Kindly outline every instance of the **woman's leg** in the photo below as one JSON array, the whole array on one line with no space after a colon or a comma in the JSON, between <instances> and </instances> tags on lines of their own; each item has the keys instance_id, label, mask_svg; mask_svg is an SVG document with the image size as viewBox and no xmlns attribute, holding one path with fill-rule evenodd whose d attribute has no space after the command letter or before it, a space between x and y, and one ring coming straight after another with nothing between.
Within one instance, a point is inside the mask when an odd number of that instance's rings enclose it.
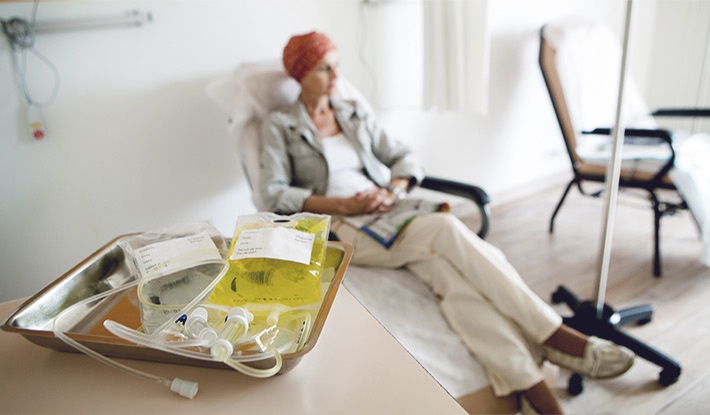
<instances>
[{"instance_id":1,"label":"woman's leg","mask_svg":"<svg viewBox=\"0 0 710 415\"><path fill-rule=\"evenodd\" d=\"M528 341L521 330L534 333L532 340L539 344L559 328L562 319L531 291L497 249L482 241L455 217L443 214L421 216L414 220L391 249L387 250L365 234L336 221L333 228L340 238L354 246L353 263L392 267L406 266L432 287L436 294L442 297L441 308L449 323L487 370L496 394L500 396L528 389L542 380L537 359L530 353ZM508 309L508 313L501 313L500 308ZM519 314L519 319L508 317Z\"/></svg>"},{"instance_id":2,"label":"woman's leg","mask_svg":"<svg viewBox=\"0 0 710 415\"><path fill-rule=\"evenodd\" d=\"M570 327L563 324L560 328L551 335L544 343L545 344L558 350L574 356L580 357L584 355L584 351L588 341L588 337L580 332Z\"/></svg>"},{"instance_id":3,"label":"woman's leg","mask_svg":"<svg viewBox=\"0 0 710 415\"><path fill-rule=\"evenodd\" d=\"M542 381L527 390L522 392L522 394L539 413L544 414L563 414L564 412L560 402L555 393L545 381Z\"/></svg>"},{"instance_id":4,"label":"woman's leg","mask_svg":"<svg viewBox=\"0 0 710 415\"><path fill-rule=\"evenodd\" d=\"M353 263L392 267L407 266L432 287L433 291L442 297L442 309L449 322L487 369L496 395L506 395L513 391L531 391L528 399L549 402L544 393L536 394L542 386L532 389L542 381L538 377L539 370L531 365L535 360L522 345L525 341L522 331L537 344L543 343L576 357L583 353L589 338L562 324L561 318L550 306L533 293L498 249L483 241L455 217L446 213L421 216L412 222L391 249L385 249L365 234L336 221L333 229L355 249ZM480 321L491 322L489 332L475 325ZM490 308L489 312L475 312L477 307ZM515 364L511 367L505 364L511 360L516 363L525 362L523 366Z\"/></svg>"},{"instance_id":5,"label":"woman's leg","mask_svg":"<svg viewBox=\"0 0 710 415\"><path fill-rule=\"evenodd\" d=\"M412 221L402 236L401 245L396 244L390 249L393 255L406 251L410 263L429 256L438 256L451 264L474 290L478 292L503 315L510 319L522 329L528 337L540 344L550 337L561 325L562 319L551 307L531 290L504 256L501 251L481 239L452 214L433 214L419 217ZM435 276L428 282L437 292L438 277Z\"/></svg>"},{"instance_id":6,"label":"woman's leg","mask_svg":"<svg viewBox=\"0 0 710 415\"><path fill-rule=\"evenodd\" d=\"M517 325L498 311L490 302L474 289L470 285L445 259L429 257L408 265L407 268L426 282L433 279L437 286L431 288L441 298L440 305L442 313L453 330L486 370L494 392L496 396L505 396L515 392L527 390L545 379L538 363L543 359L540 347L530 342Z\"/></svg>"}]
</instances>

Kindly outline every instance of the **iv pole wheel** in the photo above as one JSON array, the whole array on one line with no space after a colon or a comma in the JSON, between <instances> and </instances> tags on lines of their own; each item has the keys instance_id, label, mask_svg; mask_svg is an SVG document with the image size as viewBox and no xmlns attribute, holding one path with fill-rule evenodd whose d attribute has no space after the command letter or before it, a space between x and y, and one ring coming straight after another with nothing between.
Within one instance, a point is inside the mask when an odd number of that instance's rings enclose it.
<instances>
[{"instance_id":1,"label":"iv pole wheel","mask_svg":"<svg viewBox=\"0 0 710 415\"><path fill-rule=\"evenodd\" d=\"M552 294L551 299L551 301L555 304L559 304L564 302L564 295L559 288Z\"/></svg>"},{"instance_id":2,"label":"iv pole wheel","mask_svg":"<svg viewBox=\"0 0 710 415\"><path fill-rule=\"evenodd\" d=\"M641 326L647 324L651 321L651 318L646 318L644 319L638 320L636 324L639 326Z\"/></svg>"},{"instance_id":3,"label":"iv pole wheel","mask_svg":"<svg viewBox=\"0 0 710 415\"><path fill-rule=\"evenodd\" d=\"M584 388L584 378L580 375L575 373L569 378L568 385L568 393L573 396L577 396L577 395L581 394Z\"/></svg>"},{"instance_id":4,"label":"iv pole wheel","mask_svg":"<svg viewBox=\"0 0 710 415\"><path fill-rule=\"evenodd\" d=\"M661 386L668 386L675 383L679 378L680 372L680 368L665 368L660 372L658 381Z\"/></svg>"}]
</instances>

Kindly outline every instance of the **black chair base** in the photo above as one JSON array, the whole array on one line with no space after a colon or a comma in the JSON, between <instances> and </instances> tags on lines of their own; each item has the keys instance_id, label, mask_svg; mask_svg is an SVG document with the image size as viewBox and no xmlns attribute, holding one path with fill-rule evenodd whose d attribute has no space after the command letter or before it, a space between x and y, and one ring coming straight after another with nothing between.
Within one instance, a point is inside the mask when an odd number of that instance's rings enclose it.
<instances>
[{"instance_id":1,"label":"black chair base","mask_svg":"<svg viewBox=\"0 0 710 415\"><path fill-rule=\"evenodd\" d=\"M665 386L671 385L677 381L681 372L680 365L667 356L660 352L621 331L619 327L632 323L645 324L651 321L653 309L647 305L634 307L619 311L615 311L605 304L603 308L602 316L598 317L595 302L589 301L582 302L571 292L563 286L559 286L556 292L552 296L552 303L565 303L573 312L574 316L562 318L565 324L587 335L600 337L631 349L636 355L661 367L658 381L660 385ZM568 392L573 395L581 393L583 389L583 379L579 374L575 374L569 379Z\"/></svg>"}]
</instances>

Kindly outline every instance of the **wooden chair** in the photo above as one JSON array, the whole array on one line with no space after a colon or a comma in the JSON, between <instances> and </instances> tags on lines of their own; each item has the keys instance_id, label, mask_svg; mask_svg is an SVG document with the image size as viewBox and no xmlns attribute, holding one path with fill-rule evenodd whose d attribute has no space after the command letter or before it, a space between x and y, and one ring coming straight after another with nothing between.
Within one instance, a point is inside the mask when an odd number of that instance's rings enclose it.
<instances>
[{"instance_id":1,"label":"wooden chair","mask_svg":"<svg viewBox=\"0 0 710 415\"><path fill-rule=\"evenodd\" d=\"M660 248L659 235L661 218L682 209L687 209L687 205L667 174L674 165L675 155L671 131L655 128L626 128L625 133L625 142L638 148L654 146L653 157L648 160L646 168L635 168L642 157L630 156L622 167L619 185L621 189L626 188L641 189L646 192L654 214L654 239L653 270L655 276L661 276ZM596 126L588 131L582 131L582 127L574 124L572 111L570 107L579 94L566 93L561 77L560 67L566 62L559 62L557 49L546 35L550 28L549 24L541 29L540 42L539 63L559 124L571 164L573 175L565 190L550 219L549 232L553 232L555 219L570 189L575 185L583 195L598 197L602 192L586 193L582 186L583 182L604 182L606 174L606 161L599 159L591 161L580 156L578 149L579 134L603 135L611 135L610 124ZM600 71L608 71L611 64L611 70L618 72L618 64L619 46L603 27L589 27L585 34L589 39L579 41L579 48L592 45L597 53L607 47L609 58L586 59L584 70L591 72ZM695 115L703 115L703 110L662 110L652 114L660 116L676 115L680 116ZM671 198L661 200L663 190L673 191ZM602 85L608 89L615 89L616 85ZM634 90L634 98L639 99L640 95ZM615 101L611 105L610 109L615 110ZM634 86L627 85L627 91ZM581 48L579 54L586 53Z\"/></svg>"}]
</instances>

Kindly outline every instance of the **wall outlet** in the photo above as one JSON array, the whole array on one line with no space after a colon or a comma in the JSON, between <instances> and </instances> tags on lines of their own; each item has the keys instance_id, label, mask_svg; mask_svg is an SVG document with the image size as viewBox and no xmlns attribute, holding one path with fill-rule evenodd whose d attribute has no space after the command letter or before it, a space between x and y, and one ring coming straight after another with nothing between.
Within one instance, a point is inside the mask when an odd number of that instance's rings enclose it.
<instances>
[{"instance_id":1,"label":"wall outlet","mask_svg":"<svg viewBox=\"0 0 710 415\"><path fill-rule=\"evenodd\" d=\"M40 140L46 137L47 133L46 130L46 126L41 112L39 108L31 104L27 104L26 113L26 120L30 137L37 140Z\"/></svg>"}]
</instances>

